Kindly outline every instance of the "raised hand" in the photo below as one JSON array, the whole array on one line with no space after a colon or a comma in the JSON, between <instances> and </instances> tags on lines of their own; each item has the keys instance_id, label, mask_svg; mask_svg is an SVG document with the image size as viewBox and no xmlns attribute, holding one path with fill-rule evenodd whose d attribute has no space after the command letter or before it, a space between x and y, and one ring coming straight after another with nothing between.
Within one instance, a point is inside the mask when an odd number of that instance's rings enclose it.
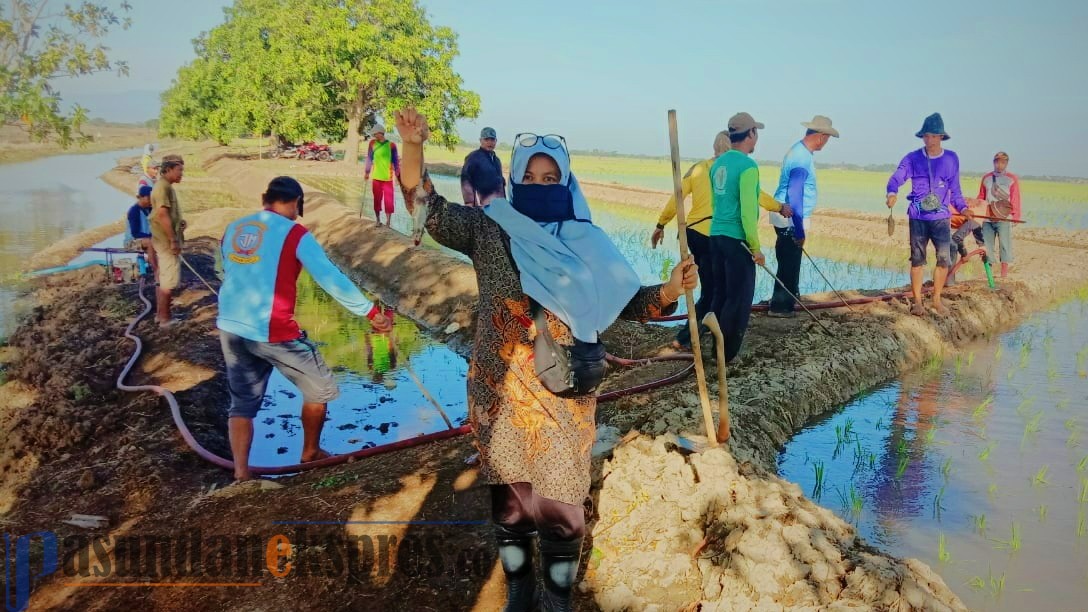
<instances>
[{"instance_id":1,"label":"raised hand","mask_svg":"<svg viewBox=\"0 0 1088 612\"><path fill-rule=\"evenodd\" d=\"M427 125L426 118L412 107L408 107L395 113L395 121L397 132L401 137L403 144L413 144L420 145L429 138L429 129Z\"/></svg>"}]
</instances>

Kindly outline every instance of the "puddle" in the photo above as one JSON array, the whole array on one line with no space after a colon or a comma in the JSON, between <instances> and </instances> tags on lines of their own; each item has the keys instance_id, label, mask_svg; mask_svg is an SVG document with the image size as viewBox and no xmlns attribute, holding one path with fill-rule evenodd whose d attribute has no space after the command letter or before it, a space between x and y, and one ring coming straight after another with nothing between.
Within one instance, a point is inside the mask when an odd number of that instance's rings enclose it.
<instances>
[{"instance_id":1,"label":"puddle","mask_svg":"<svg viewBox=\"0 0 1088 612\"><path fill-rule=\"evenodd\" d=\"M982 610L1083 609L1088 592L1088 327L1084 326L1088 303L1077 301L1036 317L992 342L968 347L943 363L931 362L925 369L877 389L802 430L787 445L779 459L779 473L854 524L865 539L896 556L919 558L937 570L970 608Z\"/></svg>"}]
</instances>

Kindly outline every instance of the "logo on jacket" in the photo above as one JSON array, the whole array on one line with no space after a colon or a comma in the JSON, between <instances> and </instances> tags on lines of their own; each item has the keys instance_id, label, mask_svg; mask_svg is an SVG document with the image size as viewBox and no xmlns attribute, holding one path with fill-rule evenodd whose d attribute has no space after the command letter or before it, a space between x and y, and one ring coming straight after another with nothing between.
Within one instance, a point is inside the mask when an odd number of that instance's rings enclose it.
<instances>
[{"instance_id":1,"label":"logo on jacket","mask_svg":"<svg viewBox=\"0 0 1088 612\"><path fill-rule=\"evenodd\" d=\"M252 264L259 261L260 257L255 254L263 242L263 236L268 227L264 223L253 221L240 224L236 227L231 241L231 245L234 252L227 255L231 261L241 264Z\"/></svg>"}]
</instances>

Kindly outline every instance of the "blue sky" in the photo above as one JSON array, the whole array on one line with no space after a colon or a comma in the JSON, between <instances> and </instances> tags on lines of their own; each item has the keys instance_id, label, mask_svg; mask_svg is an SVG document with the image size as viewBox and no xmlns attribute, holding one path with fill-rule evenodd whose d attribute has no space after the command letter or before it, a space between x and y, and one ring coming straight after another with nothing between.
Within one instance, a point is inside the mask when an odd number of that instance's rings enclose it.
<instances>
[{"instance_id":1,"label":"blue sky","mask_svg":"<svg viewBox=\"0 0 1088 612\"><path fill-rule=\"evenodd\" d=\"M424 0L434 24L450 26L459 33L461 54L454 64L468 87L482 95L481 119L465 123L462 135L471 140L483 124L495 126L502 140L519 131L563 133L573 148L667 155L666 110L677 108L684 156L708 155L713 137L735 111L746 110L767 125L755 156L777 160L802 131L799 123L818 113L830 116L843 135L820 154L822 162L893 163L920 142L912 136L928 113L941 111L952 139L946 145L959 153L964 169L985 169L996 149L1009 151L1012 169L1021 173L1088 176L1088 71L1082 64L1088 49L1082 30L1088 19L1088 4L1063 0L960 2L924 0L897 3L845 0L758 2L671 2L567 1L500 3L471 0ZM156 94L167 87L177 68L193 58L191 38L221 22L223 0L134 0L134 29L110 35L115 57L130 61L130 78L101 75L64 85L67 96L106 118L143 120L155 114Z\"/></svg>"}]
</instances>

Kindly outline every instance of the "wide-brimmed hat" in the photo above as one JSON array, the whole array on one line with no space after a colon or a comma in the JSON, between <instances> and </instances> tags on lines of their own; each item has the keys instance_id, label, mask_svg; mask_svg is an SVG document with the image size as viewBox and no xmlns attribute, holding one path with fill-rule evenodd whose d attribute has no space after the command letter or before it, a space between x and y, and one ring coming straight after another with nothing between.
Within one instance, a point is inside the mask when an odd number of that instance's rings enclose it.
<instances>
[{"instance_id":1,"label":"wide-brimmed hat","mask_svg":"<svg viewBox=\"0 0 1088 612\"><path fill-rule=\"evenodd\" d=\"M381 124L377 124L371 128L370 132L371 136L375 135L379 133L385 134L385 127Z\"/></svg>"},{"instance_id":2,"label":"wide-brimmed hat","mask_svg":"<svg viewBox=\"0 0 1088 612\"><path fill-rule=\"evenodd\" d=\"M727 127L730 135L735 135L743 133L753 129L764 129L764 124L756 121L749 113L744 112L740 112L729 119Z\"/></svg>"},{"instance_id":3,"label":"wide-brimmed hat","mask_svg":"<svg viewBox=\"0 0 1088 612\"><path fill-rule=\"evenodd\" d=\"M950 139L950 137L945 130L943 120L940 113L934 113L925 118L921 131L916 133L916 137L922 138L924 134L931 134L940 135L944 141Z\"/></svg>"},{"instance_id":4,"label":"wide-brimmed hat","mask_svg":"<svg viewBox=\"0 0 1088 612\"><path fill-rule=\"evenodd\" d=\"M806 123L802 121L801 125L810 130L823 134L838 138L840 135L838 130L832 127L832 120L825 116L819 115L815 115L811 121Z\"/></svg>"}]
</instances>

